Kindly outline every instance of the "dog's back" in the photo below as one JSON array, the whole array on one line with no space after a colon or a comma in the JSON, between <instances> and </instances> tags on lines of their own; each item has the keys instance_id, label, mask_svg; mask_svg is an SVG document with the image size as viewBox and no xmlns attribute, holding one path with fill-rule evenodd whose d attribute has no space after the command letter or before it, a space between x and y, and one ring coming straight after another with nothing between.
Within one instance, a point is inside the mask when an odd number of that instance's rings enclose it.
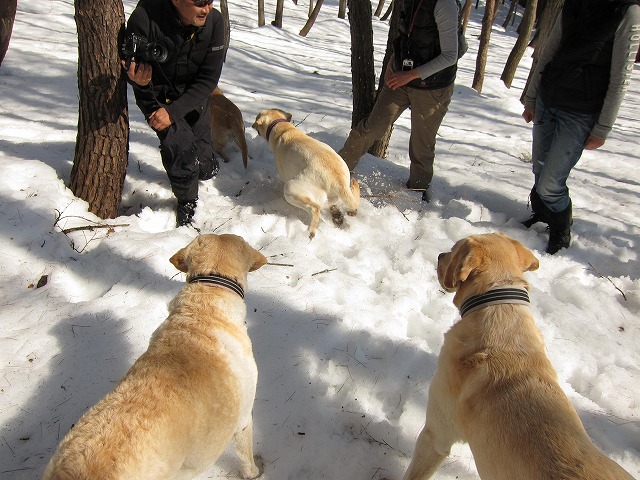
<instances>
[{"instance_id":1,"label":"dog's back","mask_svg":"<svg viewBox=\"0 0 640 480\"><path fill-rule=\"evenodd\" d=\"M245 128L244 123L240 109L230 100L225 96L219 88L215 88L210 97L210 121L212 145L215 153L222 157L225 162L229 161L228 156L224 153L224 149L227 143L230 139L235 141L240 148L244 166L247 167L248 150L245 135Z\"/></svg>"}]
</instances>

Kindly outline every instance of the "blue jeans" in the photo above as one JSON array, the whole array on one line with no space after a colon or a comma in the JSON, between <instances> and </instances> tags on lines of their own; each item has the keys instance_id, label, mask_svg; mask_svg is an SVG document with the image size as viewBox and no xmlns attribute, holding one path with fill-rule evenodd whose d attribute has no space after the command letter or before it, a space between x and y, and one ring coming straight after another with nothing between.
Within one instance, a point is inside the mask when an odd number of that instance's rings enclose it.
<instances>
[{"instance_id":1,"label":"blue jeans","mask_svg":"<svg viewBox=\"0 0 640 480\"><path fill-rule=\"evenodd\" d=\"M591 131L597 121L599 114L582 114L544 106L538 95L536 105L533 132L533 142L532 159L536 190L546 206L552 211L558 213L564 211L570 204L569 190L567 186L567 180L571 170L579 161Z\"/></svg>"}]
</instances>

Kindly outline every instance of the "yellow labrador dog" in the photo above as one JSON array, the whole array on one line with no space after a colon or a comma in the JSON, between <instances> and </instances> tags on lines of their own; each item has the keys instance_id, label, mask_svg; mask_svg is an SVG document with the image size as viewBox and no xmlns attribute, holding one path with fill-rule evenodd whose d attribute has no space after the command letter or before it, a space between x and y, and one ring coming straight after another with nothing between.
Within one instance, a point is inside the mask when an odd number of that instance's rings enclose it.
<instances>
[{"instance_id":1,"label":"yellow labrador dog","mask_svg":"<svg viewBox=\"0 0 640 480\"><path fill-rule=\"evenodd\" d=\"M248 273L268 263L266 258L236 235L200 235L169 259L179 270L187 273L187 283L170 305L170 314L152 336L147 350L134 364L112 392L84 414L62 441L45 471L44 480L125 480L190 479L211 467L232 438L241 464L241 473L244 478L255 478L261 474L253 459L252 438L252 412L257 380L257 369L245 323L246 307L243 298Z\"/></svg>"},{"instance_id":2,"label":"yellow labrador dog","mask_svg":"<svg viewBox=\"0 0 640 480\"><path fill-rule=\"evenodd\" d=\"M453 303L461 310L461 318L446 334L429 392L426 423L418 438L412 460L405 475L404 480L429 479L447 456L454 442L465 441L469 443L480 477L489 480L634 480L629 474L597 449L588 436L577 413L557 382L557 376L545 353L542 337L533 320L529 305L528 288L523 272L538 269L539 262L530 251L504 234L489 234L468 237L457 242L451 252L440 254L437 267L439 282L448 292L455 292Z\"/></svg>"},{"instance_id":3,"label":"yellow labrador dog","mask_svg":"<svg viewBox=\"0 0 640 480\"><path fill-rule=\"evenodd\" d=\"M259 135L267 140L275 158L276 167L284 184L284 197L290 204L305 210L311 215L309 230L309 238L315 237L321 210L328 202L334 223L338 226L342 225L344 217L338 206L339 201L345 206L349 215L355 215L360 203L360 188L355 178L350 180L350 174L347 166L341 157L328 145L310 137L295 127L291 122L292 114L276 109L260 111L253 125Z\"/></svg>"},{"instance_id":4,"label":"yellow labrador dog","mask_svg":"<svg viewBox=\"0 0 640 480\"><path fill-rule=\"evenodd\" d=\"M209 109L212 146L214 152L222 158L224 162L229 162L228 156L224 153L224 149L229 140L234 140L240 149L245 169L247 168L247 158L248 154L245 133L245 127L241 111L232 101L228 99L217 86L210 96L209 101L210 111Z\"/></svg>"}]
</instances>

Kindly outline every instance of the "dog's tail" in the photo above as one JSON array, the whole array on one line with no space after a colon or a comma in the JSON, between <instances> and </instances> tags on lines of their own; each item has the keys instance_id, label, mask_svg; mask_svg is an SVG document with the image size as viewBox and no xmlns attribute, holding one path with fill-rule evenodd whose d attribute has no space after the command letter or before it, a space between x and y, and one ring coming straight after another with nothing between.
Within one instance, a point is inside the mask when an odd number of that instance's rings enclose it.
<instances>
[{"instance_id":1,"label":"dog's tail","mask_svg":"<svg viewBox=\"0 0 640 480\"><path fill-rule=\"evenodd\" d=\"M246 139L245 134L245 130L244 123L237 128L233 128L234 134L234 139L238 146L240 147L244 166L246 170L248 163L248 152Z\"/></svg>"},{"instance_id":2,"label":"dog's tail","mask_svg":"<svg viewBox=\"0 0 640 480\"><path fill-rule=\"evenodd\" d=\"M354 215L356 214L360 204L360 188L358 183L355 178L351 178L350 185L350 189L344 189L342 199L346 207L348 215Z\"/></svg>"}]
</instances>

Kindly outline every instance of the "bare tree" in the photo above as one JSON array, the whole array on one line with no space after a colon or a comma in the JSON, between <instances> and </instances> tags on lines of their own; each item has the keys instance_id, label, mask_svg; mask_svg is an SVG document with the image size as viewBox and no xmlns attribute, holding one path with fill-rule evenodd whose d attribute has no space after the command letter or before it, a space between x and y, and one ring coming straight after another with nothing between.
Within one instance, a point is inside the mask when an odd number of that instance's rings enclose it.
<instances>
[{"instance_id":1,"label":"bare tree","mask_svg":"<svg viewBox=\"0 0 640 480\"><path fill-rule=\"evenodd\" d=\"M461 15L463 28L463 31L466 31L466 29L470 15L471 9L473 4L473 0L467 0L462 9Z\"/></svg>"},{"instance_id":2,"label":"bare tree","mask_svg":"<svg viewBox=\"0 0 640 480\"><path fill-rule=\"evenodd\" d=\"M346 8L347 0L339 0L339 5L338 16L340 19L344 19L346 16Z\"/></svg>"},{"instance_id":3,"label":"bare tree","mask_svg":"<svg viewBox=\"0 0 640 480\"><path fill-rule=\"evenodd\" d=\"M308 19L306 23L302 29L299 33L299 35L305 37L308 33L316 20L324 0L317 0L315 7L310 14ZM313 2L310 0L310 6Z\"/></svg>"},{"instance_id":4,"label":"bare tree","mask_svg":"<svg viewBox=\"0 0 640 480\"><path fill-rule=\"evenodd\" d=\"M520 25L518 38L508 58L502 73L501 79L508 88L510 88L518 66L525 52L531 36L536 16L537 4L537 0L527 0L526 8Z\"/></svg>"},{"instance_id":5,"label":"bare tree","mask_svg":"<svg viewBox=\"0 0 640 480\"><path fill-rule=\"evenodd\" d=\"M224 25L224 58L226 61L226 56L230 43L230 28L229 15L228 4L227 0L220 0L220 11L223 17Z\"/></svg>"},{"instance_id":6,"label":"bare tree","mask_svg":"<svg viewBox=\"0 0 640 480\"><path fill-rule=\"evenodd\" d=\"M476 63L476 68L472 86L476 91L481 92L483 83L490 37L493 21L495 17L495 8L498 0L487 0L484 13Z\"/></svg>"},{"instance_id":7,"label":"bare tree","mask_svg":"<svg viewBox=\"0 0 640 480\"><path fill-rule=\"evenodd\" d=\"M17 0L3 0L0 4L0 65L1 65L9 46L13 26L17 9Z\"/></svg>"},{"instance_id":8,"label":"bare tree","mask_svg":"<svg viewBox=\"0 0 640 480\"><path fill-rule=\"evenodd\" d=\"M393 41L398 34L400 25L400 14L402 7L402 2L397 0L392 1L393 8L388 34L386 49L378 85L378 93L384 85L384 79L389 62L393 54ZM380 140L375 141L368 151L372 155L385 159L393 128L392 124Z\"/></svg>"},{"instance_id":9,"label":"bare tree","mask_svg":"<svg viewBox=\"0 0 640 480\"><path fill-rule=\"evenodd\" d=\"M507 15L502 25L503 28L506 28L514 16L517 10L517 5L518 7L519 0L511 0L511 4Z\"/></svg>"},{"instance_id":10,"label":"bare tree","mask_svg":"<svg viewBox=\"0 0 640 480\"><path fill-rule=\"evenodd\" d=\"M373 15L379 18L381 15L382 11L384 7L385 0L379 0L378 3L377 7Z\"/></svg>"},{"instance_id":11,"label":"bare tree","mask_svg":"<svg viewBox=\"0 0 640 480\"><path fill-rule=\"evenodd\" d=\"M380 19L381 21L385 21L391 16L395 3L396 5L396 0L391 0L391 1L385 13L384 14Z\"/></svg>"},{"instance_id":12,"label":"bare tree","mask_svg":"<svg viewBox=\"0 0 640 480\"><path fill-rule=\"evenodd\" d=\"M373 106L375 90L375 76L373 54L372 8L370 0L348 0L348 16L350 24L351 42L351 61L353 100L352 127L369 114Z\"/></svg>"},{"instance_id":13,"label":"bare tree","mask_svg":"<svg viewBox=\"0 0 640 480\"><path fill-rule=\"evenodd\" d=\"M276 12L275 19L276 20L272 21L272 25L276 26L278 28L282 28L284 2L284 1L285 0L277 0L276 5Z\"/></svg>"},{"instance_id":14,"label":"bare tree","mask_svg":"<svg viewBox=\"0 0 640 480\"><path fill-rule=\"evenodd\" d=\"M264 3L264 0L258 0L258 26L261 27L265 25Z\"/></svg>"},{"instance_id":15,"label":"bare tree","mask_svg":"<svg viewBox=\"0 0 640 480\"><path fill-rule=\"evenodd\" d=\"M75 0L75 16L78 33L79 56L78 65L79 108L78 129L73 167L71 172L70 187L74 194L88 202L90 211L102 218L113 218L118 215L127 164L129 129L127 99L127 85L121 68L118 47L121 42L124 29L124 13L122 0Z\"/></svg>"},{"instance_id":16,"label":"bare tree","mask_svg":"<svg viewBox=\"0 0 640 480\"><path fill-rule=\"evenodd\" d=\"M565 0L547 0L538 20L537 28L535 37L536 39L536 43L532 58L533 56L532 66L529 73L525 87L523 90L520 100L524 103L524 98L531 79L531 77L535 69L541 53L545 46L550 33L559 17Z\"/></svg>"}]
</instances>

